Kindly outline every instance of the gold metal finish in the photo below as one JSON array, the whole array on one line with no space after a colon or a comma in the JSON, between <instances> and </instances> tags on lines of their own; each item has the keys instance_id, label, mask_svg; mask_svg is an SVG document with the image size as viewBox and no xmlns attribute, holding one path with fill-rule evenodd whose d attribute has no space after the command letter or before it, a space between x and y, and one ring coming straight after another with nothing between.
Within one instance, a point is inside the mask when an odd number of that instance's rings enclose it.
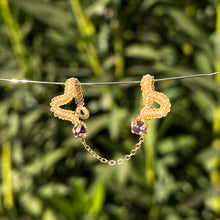
<instances>
[{"instance_id":1,"label":"gold metal finish","mask_svg":"<svg viewBox=\"0 0 220 220\"><path fill-rule=\"evenodd\" d=\"M92 149L86 142L87 141L83 138L81 139L81 143L82 143L84 147L91 155L102 163L106 163L111 166L117 165L121 165L126 161L130 160L132 156L134 156L137 152L137 151L141 146L144 140L144 135L141 135L139 138L138 144L137 142L134 147L130 152L130 153L124 156L124 158L121 158L117 160L109 160L99 155L94 151Z\"/></svg>"}]
</instances>

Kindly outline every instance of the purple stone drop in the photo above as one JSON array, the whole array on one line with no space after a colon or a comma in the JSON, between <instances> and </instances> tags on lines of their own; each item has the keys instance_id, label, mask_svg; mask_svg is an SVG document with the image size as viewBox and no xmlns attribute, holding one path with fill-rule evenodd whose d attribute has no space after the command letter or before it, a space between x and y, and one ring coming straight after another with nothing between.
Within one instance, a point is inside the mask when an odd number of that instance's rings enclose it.
<instances>
[{"instance_id":1,"label":"purple stone drop","mask_svg":"<svg viewBox=\"0 0 220 220\"><path fill-rule=\"evenodd\" d=\"M86 134L86 129L83 125L81 126L80 124L78 127L77 125L74 129L74 133L77 138L83 138Z\"/></svg>"},{"instance_id":2,"label":"purple stone drop","mask_svg":"<svg viewBox=\"0 0 220 220\"><path fill-rule=\"evenodd\" d=\"M132 128L132 133L134 133L138 135L141 135L146 133L147 129L146 125L142 130L142 125L143 127L144 123L143 121L137 121L136 125L133 125Z\"/></svg>"}]
</instances>

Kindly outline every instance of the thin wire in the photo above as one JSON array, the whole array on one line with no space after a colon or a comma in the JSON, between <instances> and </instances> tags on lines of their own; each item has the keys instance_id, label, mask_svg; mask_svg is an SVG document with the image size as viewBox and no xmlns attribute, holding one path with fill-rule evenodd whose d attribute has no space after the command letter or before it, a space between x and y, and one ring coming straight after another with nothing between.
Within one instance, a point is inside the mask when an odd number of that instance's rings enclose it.
<instances>
[{"instance_id":1,"label":"thin wire","mask_svg":"<svg viewBox=\"0 0 220 220\"><path fill-rule=\"evenodd\" d=\"M42 81L24 80L12 79L0 78L0 81L2 81L14 83L27 83L42 84L59 85L65 85L65 82L56 82ZM212 76L215 75L220 74L220 72L215 72L211 73L205 74L200 74L184 76L173 77L157 79L154 79L155 82L164 81L173 80L184 79L200 77ZM94 85L110 85L127 84L140 84L141 81L122 81L120 82L99 82L85 83L81 83L79 84L85 86Z\"/></svg>"}]
</instances>

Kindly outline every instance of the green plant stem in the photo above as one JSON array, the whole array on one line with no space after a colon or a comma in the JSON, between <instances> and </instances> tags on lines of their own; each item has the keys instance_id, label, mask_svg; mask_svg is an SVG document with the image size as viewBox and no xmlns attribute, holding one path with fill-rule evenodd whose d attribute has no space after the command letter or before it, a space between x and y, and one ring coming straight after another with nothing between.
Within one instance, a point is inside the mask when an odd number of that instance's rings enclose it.
<instances>
[{"instance_id":1,"label":"green plant stem","mask_svg":"<svg viewBox=\"0 0 220 220\"><path fill-rule=\"evenodd\" d=\"M213 130L213 134L214 132L216 138L214 139L212 144L213 148L218 149L220 148L220 107L219 105L215 107L214 113ZM211 168L210 176L211 184L215 186L219 184L220 182L220 161L219 157L213 157L210 162L211 162ZM218 1L216 11L216 33L217 35L216 48L220 48L217 46L220 45L220 1ZM213 212L217 215L220 215L220 194L216 194L212 196L211 203L212 208ZM218 51L216 51L215 67L216 71L220 70L220 58L218 55ZM220 76L216 76L216 82L220 84ZM220 102L220 96L219 98L218 96L219 100Z\"/></svg>"},{"instance_id":2,"label":"green plant stem","mask_svg":"<svg viewBox=\"0 0 220 220\"><path fill-rule=\"evenodd\" d=\"M145 170L146 182L148 189L153 190L155 179L154 162L154 153L155 135L155 129L156 123L155 125L155 120L150 120L148 123L148 131L146 140L144 145L145 147Z\"/></svg>"},{"instance_id":3,"label":"green plant stem","mask_svg":"<svg viewBox=\"0 0 220 220\"><path fill-rule=\"evenodd\" d=\"M104 72L99 60L98 56L96 52L95 48L92 43L91 40L95 33L95 29L93 24L91 20L83 13L79 0L70 0L70 3L73 11L75 15L76 22L80 33L83 39L84 39L85 49L86 51L93 70L95 74L97 77L101 77L102 76Z\"/></svg>"},{"instance_id":4,"label":"green plant stem","mask_svg":"<svg viewBox=\"0 0 220 220\"><path fill-rule=\"evenodd\" d=\"M153 198L154 194L155 174L155 152L154 150L156 138L156 120L151 120L149 121L148 122L148 130L147 137L144 143L145 151L145 170L146 184L149 191L150 194L151 192L151 202L150 211L148 217L148 218L153 220L156 219L157 219L158 213L158 208L156 204L154 203Z\"/></svg>"},{"instance_id":5,"label":"green plant stem","mask_svg":"<svg viewBox=\"0 0 220 220\"><path fill-rule=\"evenodd\" d=\"M145 141L145 159L146 157L145 166L145 170L146 182L148 189L153 190L155 180L154 165L154 148L151 143L150 143L147 141ZM148 132L148 137L150 136Z\"/></svg>"},{"instance_id":6,"label":"green plant stem","mask_svg":"<svg viewBox=\"0 0 220 220\"><path fill-rule=\"evenodd\" d=\"M3 145L2 150L2 175L3 193L3 203L5 208L8 209L12 209L14 206L13 197L12 188L11 163L11 146L9 142L5 142Z\"/></svg>"},{"instance_id":7,"label":"green plant stem","mask_svg":"<svg viewBox=\"0 0 220 220\"><path fill-rule=\"evenodd\" d=\"M115 71L116 79L119 80L123 78L124 74L124 66L123 49L123 40L121 36L121 33L119 32L118 31L115 35L114 47L116 58Z\"/></svg>"},{"instance_id":8,"label":"green plant stem","mask_svg":"<svg viewBox=\"0 0 220 220\"><path fill-rule=\"evenodd\" d=\"M97 77L99 77L103 75L103 70L98 57L96 53L95 47L94 46L91 42L87 42L85 46L86 48L87 53L92 67L94 72L95 73Z\"/></svg>"},{"instance_id":9,"label":"green plant stem","mask_svg":"<svg viewBox=\"0 0 220 220\"><path fill-rule=\"evenodd\" d=\"M27 72L27 65L26 58L24 52L22 40L22 36L18 23L13 20L10 10L8 2L8 0L0 0L0 7L2 15L3 20L5 24L9 29L9 37L15 54L20 67L20 78L24 77L26 72Z\"/></svg>"}]
</instances>

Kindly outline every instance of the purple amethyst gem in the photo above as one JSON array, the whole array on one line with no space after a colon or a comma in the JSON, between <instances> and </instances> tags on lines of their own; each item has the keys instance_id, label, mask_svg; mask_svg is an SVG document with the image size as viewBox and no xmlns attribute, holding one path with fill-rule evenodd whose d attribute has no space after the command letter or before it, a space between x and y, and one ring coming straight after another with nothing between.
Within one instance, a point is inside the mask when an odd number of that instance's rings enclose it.
<instances>
[{"instance_id":1,"label":"purple amethyst gem","mask_svg":"<svg viewBox=\"0 0 220 220\"><path fill-rule=\"evenodd\" d=\"M135 125L135 122L132 126L132 133L134 133L138 135L141 135L146 133L147 129L147 128L145 125L142 129L142 127L144 124L144 122L143 121L137 121Z\"/></svg>"},{"instance_id":2,"label":"purple amethyst gem","mask_svg":"<svg viewBox=\"0 0 220 220\"><path fill-rule=\"evenodd\" d=\"M74 128L74 133L77 138L81 138L85 137L86 133L86 129L83 125L79 125Z\"/></svg>"}]
</instances>

